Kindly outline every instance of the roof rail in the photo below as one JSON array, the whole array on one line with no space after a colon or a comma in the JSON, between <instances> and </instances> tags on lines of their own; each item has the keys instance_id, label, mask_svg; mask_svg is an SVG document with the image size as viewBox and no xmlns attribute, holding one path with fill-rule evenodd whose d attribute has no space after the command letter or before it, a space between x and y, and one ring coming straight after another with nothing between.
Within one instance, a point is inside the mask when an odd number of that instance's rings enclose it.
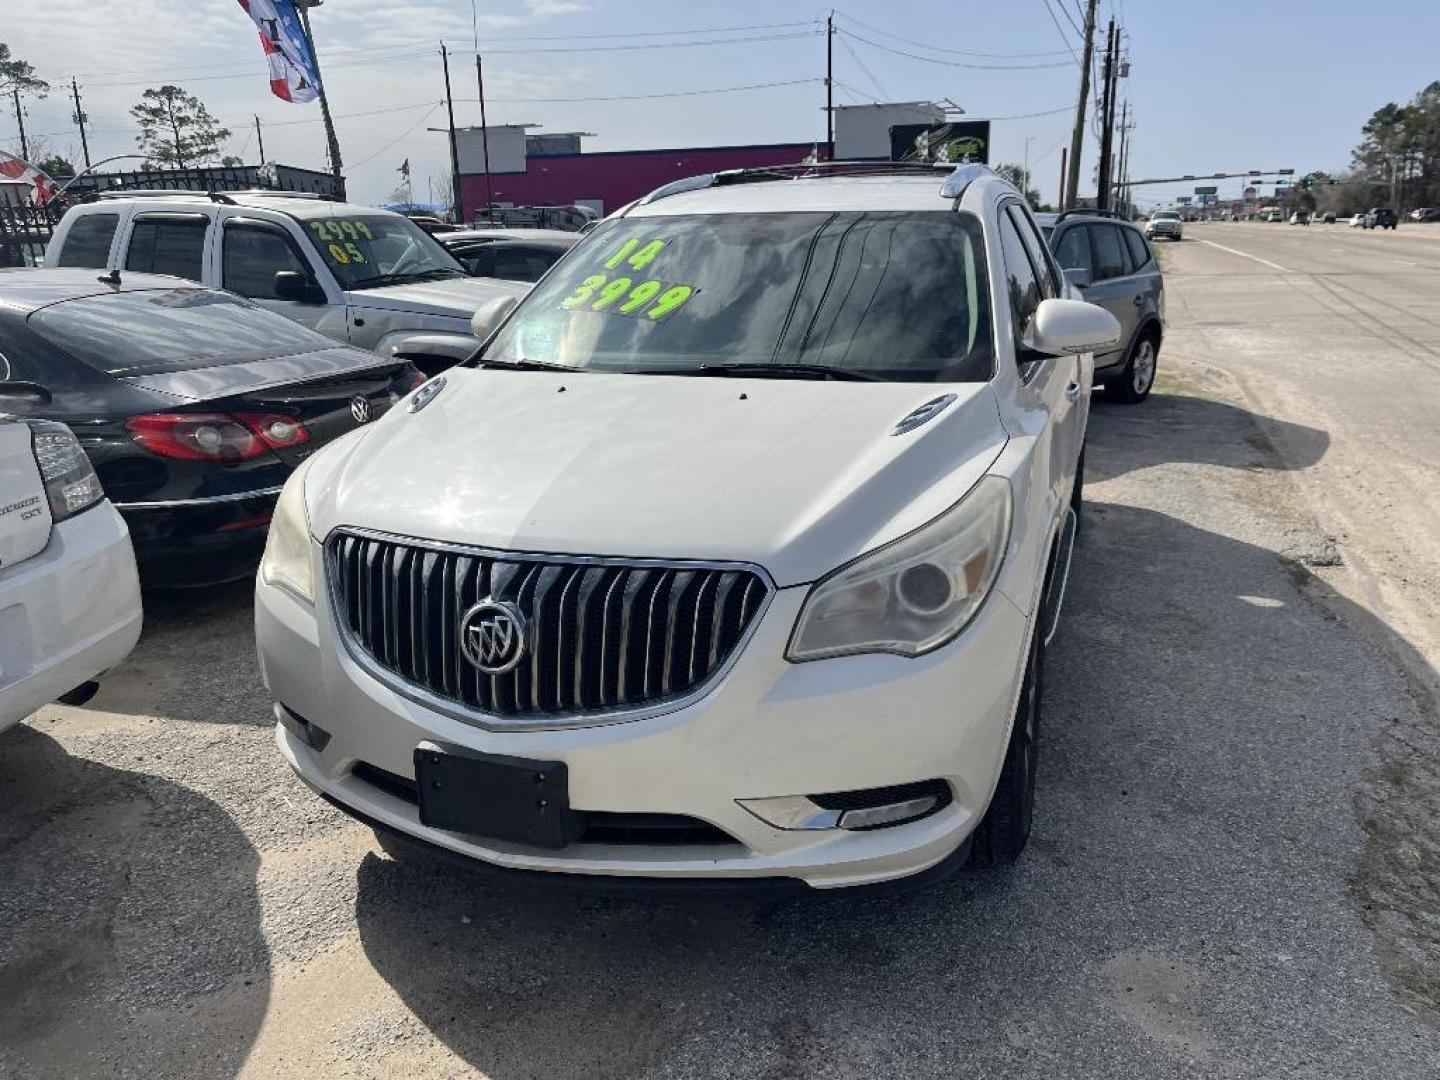
<instances>
[{"instance_id":1,"label":"roof rail","mask_svg":"<svg viewBox=\"0 0 1440 1080\"><path fill-rule=\"evenodd\" d=\"M1056 224L1070 217L1080 216L1085 217L1096 217L1126 220L1125 216L1118 211L1093 208L1077 208L1061 212L1055 219Z\"/></svg>"},{"instance_id":2,"label":"roof rail","mask_svg":"<svg viewBox=\"0 0 1440 1080\"><path fill-rule=\"evenodd\" d=\"M968 164L957 167L950 163L913 161L859 160L803 163L736 169L687 177L661 186L640 199L637 205L646 205L676 194L718 186L792 179L839 176L893 175L899 173L931 175L941 171L948 171L947 186L964 172L965 177L960 190L983 171L988 171L985 166Z\"/></svg>"},{"instance_id":3,"label":"roof rail","mask_svg":"<svg viewBox=\"0 0 1440 1080\"><path fill-rule=\"evenodd\" d=\"M149 198L190 197L221 201L234 196L292 198L315 200L330 200L330 196L312 192L296 192L257 188L222 191L218 190L213 191L202 189L109 189L93 193L97 199L113 199L137 197Z\"/></svg>"}]
</instances>

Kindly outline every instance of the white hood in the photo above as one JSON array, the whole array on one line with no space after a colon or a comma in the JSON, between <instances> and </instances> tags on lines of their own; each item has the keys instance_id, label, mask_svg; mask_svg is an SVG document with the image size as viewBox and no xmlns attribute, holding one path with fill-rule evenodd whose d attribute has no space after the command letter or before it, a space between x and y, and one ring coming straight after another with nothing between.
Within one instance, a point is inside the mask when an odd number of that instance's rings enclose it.
<instances>
[{"instance_id":1,"label":"white hood","mask_svg":"<svg viewBox=\"0 0 1440 1080\"><path fill-rule=\"evenodd\" d=\"M350 303L359 307L461 318L468 322L478 308L488 300L502 296L522 297L529 289L529 284L489 278L472 278L468 277L394 285L352 291L349 295Z\"/></svg>"},{"instance_id":2,"label":"white hood","mask_svg":"<svg viewBox=\"0 0 1440 1080\"><path fill-rule=\"evenodd\" d=\"M342 525L510 551L753 562L766 568L781 587L809 581L936 516L968 491L1007 441L989 386L530 372L458 369L446 373L447 385L426 408L413 415L398 407L376 424L317 457L306 482L312 529L319 538ZM897 421L942 392L959 395L936 419L903 436L890 435Z\"/></svg>"}]
</instances>

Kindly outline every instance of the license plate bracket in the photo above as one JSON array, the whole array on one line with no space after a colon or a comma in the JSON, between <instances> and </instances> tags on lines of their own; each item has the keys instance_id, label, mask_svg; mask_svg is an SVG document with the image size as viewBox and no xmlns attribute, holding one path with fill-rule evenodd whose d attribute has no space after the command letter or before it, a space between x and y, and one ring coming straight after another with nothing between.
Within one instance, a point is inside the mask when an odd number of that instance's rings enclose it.
<instances>
[{"instance_id":1,"label":"license plate bracket","mask_svg":"<svg viewBox=\"0 0 1440 1080\"><path fill-rule=\"evenodd\" d=\"M584 816L569 806L567 766L563 762L533 760L481 753L457 747L423 741L414 752L420 823L428 827L556 850L576 841L584 831Z\"/></svg>"}]
</instances>

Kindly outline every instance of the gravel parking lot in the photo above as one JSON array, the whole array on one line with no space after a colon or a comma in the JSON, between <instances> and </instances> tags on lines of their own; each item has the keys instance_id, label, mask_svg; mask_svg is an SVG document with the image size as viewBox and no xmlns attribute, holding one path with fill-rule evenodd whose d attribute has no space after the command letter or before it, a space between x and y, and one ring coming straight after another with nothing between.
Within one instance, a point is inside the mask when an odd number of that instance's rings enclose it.
<instances>
[{"instance_id":1,"label":"gravel parking lot","mask_svg":"<svg viewBox=\"0 0 1440 1080\"><path fill-rule=\"evenodd\" d=\"M1046 678L1040 801L1032 845L1014 870L970 874L937 891L912 895L613 898L570 889L490 884L449 866L399 863L290 776L273 749L269 707L254 661L248 586L148 598L147 632L135 654L86 708L50 707L0 738L0 1075L20 1077L874 1077L1435 1077L1440 1071L1440 777L1428 608L1400 603L1429 584L1423 560L1401 579L1399 541L1354 508L1400 498L1360 445L1383 406L1372 400L1353 418L1295 388L1316 349L1344 369L1336 327L1305 307L1328 286L1373 289L1262 248L1264 226L1191 228L1231 252L1192 239L1164 250L1171 327L1156 394L1139 408L1096 403L1091 428L1085 524ZM1421 321L1396 338L1366 323L1375 370L1393 370L1440 341ZM1429 274L1428 289L1389 289L1392 302L1426 321L1437 269L1365 270L1349 274ZM1434 459L1407 471L1405 485L1435 480ZM1399 375L1378 390L1404 407ZM1435 262L1396 246L1385 258ZM1435 559L1436 539L1407 534Z\"/></svg>"}]
</instances>

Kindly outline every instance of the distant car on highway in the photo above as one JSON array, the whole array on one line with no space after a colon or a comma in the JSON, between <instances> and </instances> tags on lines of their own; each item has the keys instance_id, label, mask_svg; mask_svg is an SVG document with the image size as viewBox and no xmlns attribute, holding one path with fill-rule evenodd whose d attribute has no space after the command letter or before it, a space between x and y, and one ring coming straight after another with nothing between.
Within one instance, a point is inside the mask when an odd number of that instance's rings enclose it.
<instances>
[{"instance_id":1,"label":"distant car on highway","mask_svg":"<svg viewBox=\"0 0 1440 1080\"><path fill-rule=\"evenodd\" d=\"M1411 220L1418 222L1440 222L1440 207L1430 207L1426 208L1418 208L1410 212L1409 216Z\"/></svg>"},{"instance_id":2,"label":"distant car on highway","mask_svg":"<svg viewBox=\"0 0 1440 1080\"><path fill-rule=\"evenodd\" d=\"M1350 219L1350 228L1361 228L1365 227L1366 217L1365 213L1355 213Z\"/></svg>"},{"instance_id":3,"label":"distant car on highway","mask_svg":"<svg viewBox=\"0 0 1440 1080\"><path fill-rule=\"evenodd\" d=\"M1080 291L1085 300L1110 310L1121 323L1122 335L1116 350L1095 355L1093 384L1104 384L1109 398L1131 404L1143 401L1153 385L1163 333L1164 305L1164 281L1155 257L1138 228L1128 223L1079 213L1062 214L1042 229L1068 281Z\"/></svg>"},{"instance_id":4,"label":"distant car on highway","mask_svg":"<svg viewBox=\"0 0 1440 1080\"><path fill-rule=\"evenodd\" d=\"M1397 215L1394 209L1387 207L1377 207L1369 210L1365 216L1364 225L1365 229L1387 228L1393 230L1397 227L1398 222Z\"/></svg>"},{"instance_id":5,"label":"distant car on highway","mask_svg":"<svg viewBox=\"0 0 1440 1080\"><path fill-rule=\"evenodd\" d=\"M1183 239L1183 224L1181 214L1176 211L1155 211L1145 225L1144 234L1146 239L1152 239L1166 238L1176 242Z\"/></svg>"},{"instance_id":6,"label":"distant car on highway","mask_svg":"<svg viewBox=\"0 0 1440 1080\"><path fill-rule=\"evenodd\" d=\"M1322 218L1322 222L1326 224L1334 224L1337 220L1337 215L1333 212L1325 212Z\"/></svg>"},{"instance_id":7,"label":"distant car on highway","mask_svg":"<svg viewBox=\"0 0 1440 1080\"><path fill-rule=\"evenodd\" d=\"M1271 223L1283 222L1285 218L1282 210L1277 208L1269 210L1264 220Z\"/></svg>"},{"instance_id":8,"label":"distant car on highway","mask_svg":"<svg viewBox=\"0 0 1440 1080\"><path fill-rule=\"evenodd\" d=\"M1293 212L1289 220L1290 225L1303 225L1308 226L1311 222L1311 217L1309 211L1305 210L1298 210Z\"/></svg>"}]
</instances>

